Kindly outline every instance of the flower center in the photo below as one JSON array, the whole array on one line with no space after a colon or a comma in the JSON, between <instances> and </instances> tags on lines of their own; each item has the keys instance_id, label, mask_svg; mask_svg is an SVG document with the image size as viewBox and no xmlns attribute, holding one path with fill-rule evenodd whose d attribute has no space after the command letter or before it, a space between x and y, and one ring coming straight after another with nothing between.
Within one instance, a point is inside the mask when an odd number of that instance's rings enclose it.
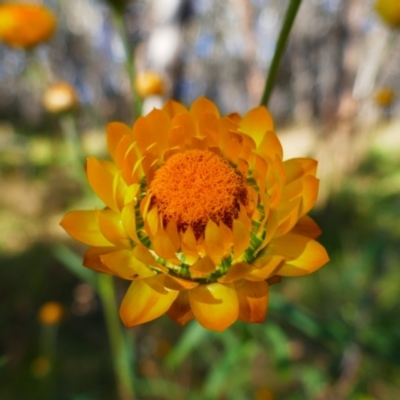
<instances>
[{"instance_id":1,"label":"flower center","mask_svg":"<svg viewBox=\"0 0 400 400\"><path fill-rule=\"evenodd\" d=\"M222 222L231 228L233 219L237 217L241 204L246 206L248 202L248 196L245 178L225 160L212 152L199 150L190 150L172 156L158 169L150 186L153 196L151 205L157 205L159 212L163 217L164 224L168 223L171 219L176 221L179 230L184 231L188 226L192 226L197 239L201 236L209 219L217 223Z\"/></svg>"}]
</instances>

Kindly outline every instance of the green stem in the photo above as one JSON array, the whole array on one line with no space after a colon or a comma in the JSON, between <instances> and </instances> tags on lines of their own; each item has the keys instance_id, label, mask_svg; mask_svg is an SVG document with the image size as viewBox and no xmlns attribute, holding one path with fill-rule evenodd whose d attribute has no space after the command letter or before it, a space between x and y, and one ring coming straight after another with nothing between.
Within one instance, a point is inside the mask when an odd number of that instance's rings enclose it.
<instances>
[{"instance_id":1,"label":"green stem","mask_svg":"<svg viewBox=\"0 0 400 400\"><path fill-rule=\"evenodd\" d=\"M60 118L60 123L62 132L64 139L68 146L68 150L71 164L73 168L72 169L76 175L82 185L86 188L87 184L86 177L84 172L85 158L78 132L74 115L71 113L64 113Z\"/></svg>"},{"instance_id":2,"label":"green stem","mask_svg":"<svg viewBox=\"0 0 400 400\"><path fill-rule=\"evenodd\" d=\"M302 0L292 0L287 10L277 43L274 56L272 61L270 67L266 81L263 94L260 103L260 105L268 106L269 101L272 93L278 68L286 47L286 45L293 23L295 19Z\"/></svg>"},{"instance_id":3,"label":"green stem","mask_svg":"<svg viewBox=\"0 0 400 400\"><path fill-rule=\"evenodd\" d=\"M100 274L98 281L98 292L102 302L110 342L113 361L117 384L118 392L120 400L134 400L134 394L133 374L131 369L130 358L131 349L129 349L126 337L122 329L120 320L117 312L118 308L115 296L115 291L113 279L111 275Z\"/></svg>"},{"instance_id":4,"label":"green stem","mask_svg":"<svg viewBox=\"0 0 400 400\"><path fill-rule=\"evenodd\" d=\"M134 51L131 47L129 40L128 33L125 21L123 12L115 10L114 15L115 24L117 28L124 46L125 56L125 66L128 76L130 84L132 99L134 116L137 120L141 114L142 103L141 99L136 90L135 81L135 77L136 73L135 68Z\"/></svg>"}]
</instances>

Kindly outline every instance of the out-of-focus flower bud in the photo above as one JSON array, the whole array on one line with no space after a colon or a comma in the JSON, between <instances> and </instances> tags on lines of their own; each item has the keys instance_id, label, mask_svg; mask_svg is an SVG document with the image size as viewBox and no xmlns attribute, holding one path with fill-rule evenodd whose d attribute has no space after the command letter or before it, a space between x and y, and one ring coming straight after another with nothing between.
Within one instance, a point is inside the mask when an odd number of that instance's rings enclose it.
<instances>
[{"instance_id":1,"label":"out-of-focus flower bud","mask_svg":"<svg viewBox=\"0 0 400 400\"><path fill-rule=\"evenodd\" d=\"M59 323L62 319L64 315L64 308L59 302L50 301L42 305L39 311L38 316L40 322L44 325L54 325Z\"/></svg>"},{"instance_id":2,"label":"out-of-focus flower bud","mask_svg":"<svg viewBox=\"0 0 400 400\"><path fill-rule=\"evenodd\" d=\"M57 82L49 87L46 91L43 98L43 103L44 107L48 112L56 114L64 112L70 111L75 108L78 104L78 97L76 92L74 88L66 82Z\"/></svg>"},{"instance_id":3,"label":"out-of-focus flower bud","mask_svg":"<svg viewBox=\"0 0 400 400\"><path fill-rule=\"evenodd\" d=\"M57 23L54 14L47 7L39 5L30 4L4 3L0 5L0 40L13 47L29 49L49 39L54 33Z\"/></svg>"},{"instance_id":4,"label":"out-of-focus flower bud","mask_svg":"<svg viewBox=\"0 0 400 400\"><path fill-rule=\"evenodd\" d=\"M396 96L394 91L389 87L381 87L375 92L374 97L375 102L378 106L383 107L388 107L392 104L395 99Z\"/></svg>"},{"instance_id":5,"label":"out-of-focus flower bud","mask_svg":"<svg viewBox=\"0 0 400 400\"><path fill-rule=\"evenodd\" d=\"M400 2L397 0L376 0L375 5L375 9L378 15L381 17L384 22L393 27L400 28Z\"/></svg>"},{"instance_id":6,"label":"out-of-focus flower bud","mask_svg":"<svg viewBox=\"0 0 400 400\"><path fill-rule=\"evenodd\" d=\"M32 374L37 378L43 378L49 373L51 369L51 365L50 361L47 357L41 356L39 357L38 357L32 362L31 367Z\"/></svg>"},{"instance_id":7,"label":"out-of-focus flower bud","mask_svg":"<svg viewBox=\"0 0 400 400\"><path fill-rule=\"evenodd\" d=\"M138 73L135 80L135 84L136 90L139 96L143 98L154 95L160 95L164 94L165 90L165 85L164 81L160 75L156 72L152 71L143 71L145 72Z\"/></svg>"}]
</instances>

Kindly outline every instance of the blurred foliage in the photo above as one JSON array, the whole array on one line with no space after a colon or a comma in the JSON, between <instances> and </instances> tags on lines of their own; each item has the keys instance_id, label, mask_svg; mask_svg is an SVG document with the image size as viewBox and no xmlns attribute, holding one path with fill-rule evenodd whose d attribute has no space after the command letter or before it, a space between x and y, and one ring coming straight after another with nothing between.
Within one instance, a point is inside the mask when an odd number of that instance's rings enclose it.
<instances>
[{"instance_id":1,"label":"blurred foliage","mask_svg":"<svg viewBox=\"0 0 400 400\"><path fill-rule=\"evenodd\" d=\"M272 286L267 323L253 326L237 323L223 334L206 331L194 321L183 329L166 317L130 330L131 342L136 349L135 370L137 399L237 399L394 400L400 398L400 306L398 299L400 283L400 186L398 132L395 117L398 103L385 112L370 108L368 93L356 99L362 122L373 114L381 121L350 125L349 136L362 136L373 131L374 139L367 137L368 146L361 163L346 171L328 198L313 215L324 231L321 240L331 256L331 262L316 274ZM98 275L80 266L83 247L70 243L57 227L65 209L93 207L93 200L71 172L69 149L62 140L59 120L45 114L40 103L48 72L68 81L78 90L82 105L77 121L86 154L104 154L104 121L111 119L130 121L128 82L122 72L123 51L104 1L68 1L47 1L62 18L58 35L50 46L29 54L0 47L0 400L103 400L117 398L103 311L95 291ZM347 123L353 116L341 111L343 95L366 72L354 61L361 48L374 47L375 33L382 34L373 14L369 14L364 1L305 1L270 105L281 122L306 121L322 139L337 136L336 117ZM257 94L253 85L268 67L284 2L255 0L247 3L254 11L241 39L234 7L221 7L219 2L199 1L182 2L175 20L184 43L179 54L168 67L170 93L188 103L197 95L205 94L218 100L223 111L246 110ZM156 27L146 1L130 1L126 11L132 45L149 42L151 29ZM53 331L45 330L36 316L41 306L48 301L57 301L67 309L65 317ZM371 93L376 82L393 87L398 77L397 51L380 60L387 68L371 78ZM142 66L155 67L151 56L139 48L137 63ZM395 126L389 140L381 139L381 129ZM333 153L333 167L343 149L332 151L327 141L327 151ZM116 281L120 301L127 282ZM254 40L255 52L246 53L248 40ZM347 143L342 151L357 152ZM384 36L395 48L399 42Z\"/></svg>"}]
</instances>

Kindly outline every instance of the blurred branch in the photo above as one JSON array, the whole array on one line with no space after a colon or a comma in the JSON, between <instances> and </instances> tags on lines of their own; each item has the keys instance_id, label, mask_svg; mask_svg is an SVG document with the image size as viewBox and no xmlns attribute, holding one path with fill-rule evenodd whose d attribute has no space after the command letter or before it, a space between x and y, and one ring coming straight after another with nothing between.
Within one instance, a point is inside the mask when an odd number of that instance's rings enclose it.
<instances>
[{"instance_id":1,"label":"blurred branch","mask_svg":"<svg viewBox=\"0 0 400 400\"><path fill-rule=\"evenodd\" d=\"M271 63L263 94L260 103L260 105L268 106L269 101L273 90L278 69L283 55L285 50L287 41L294 21L295 19L302 0L291 0L290 4L285 15L284 21L280 32L275 51L274 56Z\"/></svg>"}]
</instances>

